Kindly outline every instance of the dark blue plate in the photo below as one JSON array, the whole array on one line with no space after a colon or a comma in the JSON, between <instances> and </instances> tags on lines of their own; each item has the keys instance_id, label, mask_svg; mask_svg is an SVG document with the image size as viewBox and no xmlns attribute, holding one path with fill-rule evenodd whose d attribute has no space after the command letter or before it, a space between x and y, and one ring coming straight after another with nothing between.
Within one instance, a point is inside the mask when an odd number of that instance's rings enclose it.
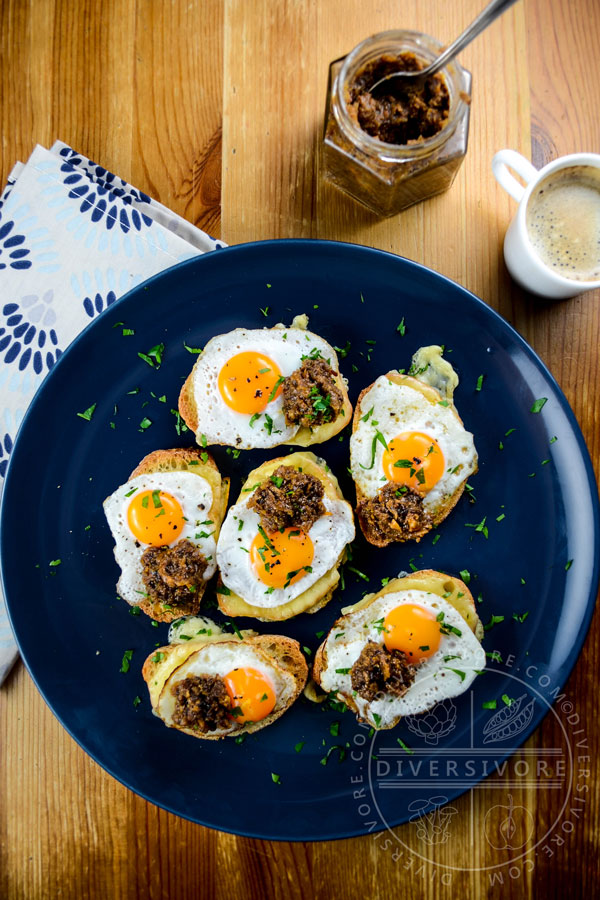
<instances>
[{"instance_id":1,"label":"dark blue plate","mask_svg":"<svg viewBox=\"0 0 600 900\"><path fill-rule=\"evenodd\" d=\"M591 618L598 581L598 497L589 457L575 418L557 384L534 352L504 320L465 289L413 262L365 247L318 241L276 241L227 248L179 265L139 286L105 312L75 340L46 379L23 421L10 463L2 507L2 556L4 585L11 619L25 663L49 706L76 741L107 771L145 798L191 820L223 830L270 839L324 839L351 836L394 825L459 794L482 778L481 769L443 787L405 774L397 790L381 790L370 761L399 746L397 736L421 757L481 742L480 758L499 759L512 751L498 730L484 730L490 715L481 702L505 694L515 699L514 673L535 666L535 690L523 700L519 743L537 726L577 658ZM101 503L150 450L194 443L189 431L177 436L175 411L179 390L196 357L185 349L202 347L210 337L238 326L267 327L307 311L312 328L346 353L340 364L349 381L351 401L383 371L409 367L412 353L423 344L440 343L462 379L454 400L479 450L480 470L449 520L420 543L376 550L357 538L353 566L369 580L347 571L346 586L323 611L284 623L279 629L313 651L342 608L399 571L429 567L452 573L468 570L483 622L504 616L486 635L485 647L503 656L469 691L424 722L407 721L378 737L376 748L353 716L300 701L277 723L242 742L203 743L165 727L152 715L140 670L146 655L166 640L166 627L130 614L128 604L116 598L117 569ZM232 476L233 499L246 472L272 453L248 452L233 460L223 447L214 450L222 471ZM354 495L347 475L348 437L318 447L350 496ZM163 365L154 370L137 355L165 343ZM119 671L125 650L133 650L129 672ZM76 415L97 404L90 422ZM530 412L540 398L547 398L540 412ZM136 332L126 337L119 322ZM512 618L530 612L523 623Z\"/></svg>"}]
</instances>

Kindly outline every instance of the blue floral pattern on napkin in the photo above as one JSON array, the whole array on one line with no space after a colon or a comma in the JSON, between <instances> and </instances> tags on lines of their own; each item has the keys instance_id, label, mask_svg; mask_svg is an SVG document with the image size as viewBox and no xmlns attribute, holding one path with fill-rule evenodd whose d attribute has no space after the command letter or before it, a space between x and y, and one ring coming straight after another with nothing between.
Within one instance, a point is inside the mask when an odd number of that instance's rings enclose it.
<instances>
[{"instance_id":1,"label":"blue floral pattern on napkin","mask_svg":"<svg viewBox=\"0 0 600 900\"><path fill-rule=\"evenodd\" d=\"M0 199L0 491L17 430L29 403L44 377L79 331L132 287L182 260L220 248L221 244L111 172L59 141L49 150L37 146L26 165L17 164ZM0 685L18 653L8 623L3 599L0 595Z\"/></svg>"}]
</instances>

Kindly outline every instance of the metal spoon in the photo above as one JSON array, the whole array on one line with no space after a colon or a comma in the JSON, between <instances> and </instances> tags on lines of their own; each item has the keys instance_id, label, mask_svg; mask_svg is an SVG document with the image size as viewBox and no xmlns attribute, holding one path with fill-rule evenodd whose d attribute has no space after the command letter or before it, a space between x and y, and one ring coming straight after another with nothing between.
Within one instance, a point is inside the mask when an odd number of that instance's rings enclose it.
<instances>
[{"instance_id":1,"label":"metal spoon","mask_svg":"<svg viewBox=\"0 0 600 900\"><path fill-rule=\"evenodd\" d=\"M497 18L511 6L517 0L492 0L462 33L441 55L425 68L418 71L401 71L393 72L380 79L369 88L371 94L378 86L391 79L401 80L406 87L417 87L429 77L441 69Z\"/></svg>"}]
</instances>

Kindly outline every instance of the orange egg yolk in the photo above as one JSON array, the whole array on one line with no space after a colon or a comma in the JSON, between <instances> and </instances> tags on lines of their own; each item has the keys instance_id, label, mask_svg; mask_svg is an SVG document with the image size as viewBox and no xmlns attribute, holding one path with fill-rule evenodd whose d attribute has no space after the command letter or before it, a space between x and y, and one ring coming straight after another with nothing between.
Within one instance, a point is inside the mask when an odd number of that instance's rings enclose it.
<instances>
[{"instance_id":1,"label":"orange egg yolk","mask_svg":"<svg viewBox=\"0 0 600 900\"><path fill-rule=\"evenodd\" d=\"M418 432L405 432L392 439L383 454L382 464L384 473L389 481L402 483L424 494L431 490L444 474L445 464L443 453L435 440L426 434Z\"/></svg>"},{"instance_id":2,"label":"orange egg yolk","mask_svg":"<svg viewBox=\"0 0 600 900\"><path fill-rule=\"evenodd\" d=\"M176 498L165 492L157 490L147 490L135 494L130 503L127 512L127 519L129 527L134 536L142 543L153 546L161 546L170 544L178 538L182 531L185 523L182 507Z\"/></svg>"},{"instance_id":3,"label":"orange egg yolk","mask_svg":"<svg viewBox=\"0 0 600 900\"><path fill-rule=\"evenodd\" d=\"M234 411L245 414L256 414L264 411L269 402L273 401L281 392L281 373L274 361L267 356L254 351L246 351L237 354L229 359L220 370L218 378L219 391L225 403Z\"/></svg>"},{"instance_id":4,"label":"orange egg yolk","mask_svg":"<svg viewBox=\"0 0 600 900\"><path fill-rule=\"evenodd\" d=\"M250 561L255 574L261 582L273 588L286 587L296 582L310 572L314 554L314 548L311 538L298 528L288 528L268 534L261 529L252 542L250 550Z\"/></svg>"},{"instance_id":5,"label":"orange egg yolk","mask_svg":"<svg viewBox=\"0 0 600 900\"><path fill-rule=\"evenodd\" d=\"M237 723L255 722L261 720L271 713L276 703L276 697L275 690L269 678L255 668L235 668L224 677L226 688L231 700L233 717Z\"/></svg>"},{"instance_id":6,"label":"orange egg yolk","mask_svg":"<svg viewBox=\"0 0 600 900\"><path fill-rule=\"evenodd\" d=\"M431 611L416 604L406 603L391 610L384 619L384 643L388 650L396 649L404 652L410 662L418 662L433 655L439 647L441 636L439 624L435 616Z\"/></svg>"}]
</instances>

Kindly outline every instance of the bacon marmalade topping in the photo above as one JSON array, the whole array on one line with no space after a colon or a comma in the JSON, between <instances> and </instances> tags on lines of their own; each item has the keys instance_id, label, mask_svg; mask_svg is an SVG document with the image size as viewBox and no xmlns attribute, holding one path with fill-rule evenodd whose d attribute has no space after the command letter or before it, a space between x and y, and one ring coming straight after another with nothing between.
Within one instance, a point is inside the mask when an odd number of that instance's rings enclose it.
<instances>
[{"instance_id":1,"label":"bacon marmalade topping","mask_svg":"<svg viewBox=\"0 0 600 900\"><path fill-rule=\"evenodd\" d=\"M170 689L176 701L173 716L173 721L176 725L197 730L204 733L219 729L228 728L232 725L231 712L231 701L224 682L219 676L207 675L191 675L179 681Z\"/></svg>"},{"instance_id":2,"label":"bacon marmalade topping","mask_svg":"<svg viewBox=\"0 0 600 900\"><path fill-rule=\"evenodd\" d=\"M360 501L357 512L365 533L372 535L378 541L394 541L401 542L412 539L419 541L433 526L432 517L423 505L423 498L418 492L408 487L389 482L378 493L376 497Z\"/></svg>"},{"instance_id":3,"label":"bacon marmalade topping","mask_svg":"<svg viewBox=\"0 0 600 900\"><path fill-rule=\"evenodd\" d=\"M326 512L323 502L324 488L320 480L314 476L302 472L291 466L280 465L272 475L255 490L248 504L249 508L254 509L260 516L262 526L268 534L289 527L296 527L308 532L316 520Z\"/></svg>"},{"instance_id":4,"label":"bacon marmalade topping","mask_svg":"<svg viewBox=\"0 0 600 900\"><path fill-rule=\"evenodd\" d=\"M343 406L343 396L335 381L336 373L323 358L306 358L298 369L284 380L282 390L284 415L288 425L298 424L303 427L312 428L335 420Z\"/></svg>"},{"instance_id":5,"label":"bacon marmalade topping","mask_svg":"<svg viewBox=\"0 0 600 900\"><path fill-rule=\"evenodd\" d=\"M394 649L388 650L385 646L369 640L363 648L360 655L350 670L352 688L361 697L368 701L374 701L380 693L384 692L399 697L404 695L414 680L416 668L408 662L406 655L403 651Z\"/></svg>"},{"instance_id":6,"label":"bacon marmalade topping","mask_svg":"<svg viewBox=\"0 0 600 900\"><path fill-rule=\"evenodd\" d=\"M143 581L150 601L170 606L180 606L194 603L196 591L203 580L203 575L208 565L199 548L185 538L172 547L148 547L141 556Z\"/></svg>"}]
</instances>

